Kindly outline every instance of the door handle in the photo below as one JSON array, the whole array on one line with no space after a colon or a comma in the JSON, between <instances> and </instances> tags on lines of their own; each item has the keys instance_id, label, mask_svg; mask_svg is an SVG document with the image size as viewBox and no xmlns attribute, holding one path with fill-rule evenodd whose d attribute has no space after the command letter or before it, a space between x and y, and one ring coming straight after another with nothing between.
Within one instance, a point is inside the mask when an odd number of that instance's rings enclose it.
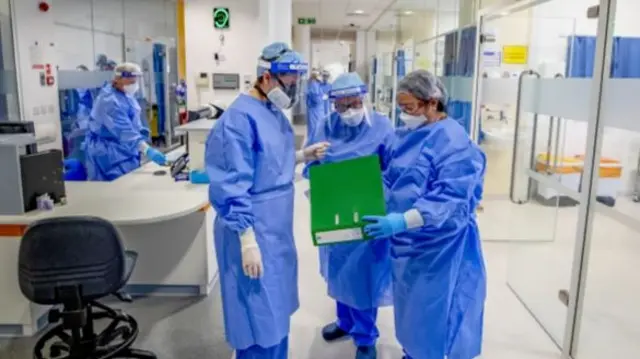
<instances>
[{"instance_id":1,"label":"door handle","mask_svg":"<svg viewBox=\"0 0 640 359\"><path fill-rule=\"evenodd\" d=\"M558 291L558 299L567 307L569 306L569 302L570 296L569 291L563 289Z\"/></svg>"}]
</instances>

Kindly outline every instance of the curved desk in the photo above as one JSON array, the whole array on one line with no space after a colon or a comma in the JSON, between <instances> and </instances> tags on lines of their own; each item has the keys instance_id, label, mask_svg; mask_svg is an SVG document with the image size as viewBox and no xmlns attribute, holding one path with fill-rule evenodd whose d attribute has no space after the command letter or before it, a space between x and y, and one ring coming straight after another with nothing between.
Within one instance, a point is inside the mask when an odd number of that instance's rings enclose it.
<instances>
[{"instance_id":1,"label":"curved desk","mask_svg":"<svg viewBox=\"0 0 640 359\"><path fill-rule=\"evenodd\" d=\"M33 335L45 325L47 308L32 304L24 298L18 286L16 269L21 236L32 222L42 219L64 216L96 216L110 221L118 227L126 248L139 252L138 263L126 290L134 296L152 295L195 296L208 294L217 278L217 267L213 245L213 226L214 212L209 206L206 185L193 185L187 182L174 182L169 175L155 176L154 172L161 169L154 164L149 164L113 182L67 182L67 204L50 211L35 211L21 216L0 216L0 301L0 337L8 337Z\"/></svg>"}]
</instances>

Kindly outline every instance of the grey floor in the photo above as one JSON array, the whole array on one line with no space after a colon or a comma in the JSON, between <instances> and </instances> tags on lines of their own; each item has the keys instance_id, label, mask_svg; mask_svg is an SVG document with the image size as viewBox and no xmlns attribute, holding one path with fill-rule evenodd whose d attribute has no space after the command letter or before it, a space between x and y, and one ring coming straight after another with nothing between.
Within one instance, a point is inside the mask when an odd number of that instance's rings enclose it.
<instances>
[{"instance_id":1,"label":"grey floor","mask_svg":"<svg viewBox=\"0 0 640 359\"><path fill-rule=\"evenodd\" d=\"M153 350L159 358L194 359L230 359L233 355L224 340L220 294L217 285L208 297L193 299L169 298L143 298L123 308L140 322L141 334L135 346L142 349ZM548 359L559 358L558 350L506 285L508 272L507 259L514 244L496 243L485 243L484 247L489 276L488 281L489 294L486 307L483 359ZM307 186L298 173L296 188L295 233L299 256L300 278L299 288L301 307L292 319L289 359L353 359L355 347L349 342L331 344L323 343L320 334L321 327L334 319L334 304L326 295L326 287L318 273L318 257L309 237L309 205L303 193ZM384 308L377 319L382 334L378 345L379 359L401 359L401 350L394 337L393 313L391 308ZM35 339L15 339L11 340L0 340L0 359L29 359Z\"/></svg>"},{"instance_id":2,"label":"grey floor","mask_svg":"<svg viewBox=\"0 0 640 359\"><path fill-rule=\"evenodd\" d=\"M122 306L127 312L137 319L141 328L141 333L135 345L136 348L152 350L161 358L200 359L230 359L232 354L224 340L222 320L221 300L217 286L208 297L194 299L172 298L145 298L136 300L133 304ZM24 359L32 357L31 352L35 339L22 339L18 340L0 340L0 359Z\"/></svg>"}]
</instances>

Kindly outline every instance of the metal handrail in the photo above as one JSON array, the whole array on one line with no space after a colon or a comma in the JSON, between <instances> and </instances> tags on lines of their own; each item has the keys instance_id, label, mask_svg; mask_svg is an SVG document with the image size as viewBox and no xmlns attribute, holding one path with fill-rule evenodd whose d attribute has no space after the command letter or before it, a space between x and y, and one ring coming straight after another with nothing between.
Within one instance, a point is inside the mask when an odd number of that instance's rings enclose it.
<instances>
[{"instance_id":1,"label":"metal handrail","mask_svg":"<svg viewBox=\"0 0 640 359\"><path fill-rule=\"evenodd\" d=\"M519 75L516 105L514 140L510 184L510 200L516 204L523 204L528 202L531 196L531 192L533 184L533 180L528 177L527 196L525 200L515 200L515 174L518 150L519 150L519 130L522 101L521 97L524 78L527 76L532 76L539 79L541 77L539 73L533 70L525 70ZM533 120L533 132L530 157L529 162L529 167L533 170L535 163L535 152L537 136L538 114L535 112Z\"/></svg>"}]
</instances>

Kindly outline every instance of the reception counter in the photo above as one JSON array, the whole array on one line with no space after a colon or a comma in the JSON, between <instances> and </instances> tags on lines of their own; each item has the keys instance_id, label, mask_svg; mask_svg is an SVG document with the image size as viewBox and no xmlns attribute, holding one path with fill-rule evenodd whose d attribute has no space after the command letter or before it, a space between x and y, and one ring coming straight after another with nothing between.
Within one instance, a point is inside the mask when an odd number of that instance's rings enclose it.
<instances>
[{"instance_id":1,"label":"reception counter","mask_svg":"<svg viewBox=\"0 0 640 359\"><path fill-rule=\"evenodd\" d=\"M194 185L188 182L175 182L168 174L156 175L162 168L154 164L149 164L112 182L67 182L67 204L50 211L35 211L21 216L0 216L0 327L0 337L30 336L40 330L46 323L46 313L49 308L35 305L27 301L20 291L17 280L17 261L21 237L32 222L40 219L64 216L97 216L114 223L120 231L126 249L138 252L139 256L137 265L126 290L134 296L160 295L183 296L207 295L214 284L218 271L214 253L212 228L215 213L209 205L206 185Z\"/></svg>"}]
</instances>

